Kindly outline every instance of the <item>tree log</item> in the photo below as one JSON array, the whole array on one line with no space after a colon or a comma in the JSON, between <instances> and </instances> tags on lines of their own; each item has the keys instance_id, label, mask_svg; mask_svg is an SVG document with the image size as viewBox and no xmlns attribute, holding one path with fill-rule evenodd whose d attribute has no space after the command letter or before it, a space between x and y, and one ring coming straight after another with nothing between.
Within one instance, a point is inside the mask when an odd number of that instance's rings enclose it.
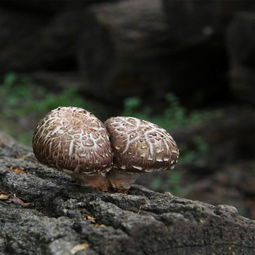
<instances>
[{"instance_id":1,"label":"tree log","mask_svg":"<svg viewBox=\"0 0 255 255\"><path fill-rule=\"evenodd\" d=\"M132 93L140 93L152 84L159 83L159 75L161 80L164 80L165 71L163 63L158 63L160 57L169 51L169 46L163 47L166 42L169 42L167 27L161 1L157 0L139 0L135 1L129 0L114 3L97 5L90 7L85 16L83 37L79 53L79 61L82 75L87 82L86 89L96 94L101 94L110 98L113 94L120 95Z\"/></svg>"},{"instance_id":2,"label":"tree log","mask_svg":"<svg viewBox=\"0 0 255 255\"><path fill-rule=\"evenodd\" d=\"M230 87L232 91L234 96L240 100L253 104L255 103L254 99L255 87L255 79L254 75L255 59L254 57L255 53L255 38L254 34L255 30L255 12L244 12L235 16L228 28L226 39L227 48L229 53L230 59L230 72L229 74L231 82L230 83Z\"/></svg>"},{"instance_id":3,"label":"tree log","mask_svg":"<svg viewBox=\"0 0 255 255\"><path fill-rule=\"evenodd\" d=\"M225 53L223 47L224 42L223 37L228 23L237 11L248 8L252 5L251 1L235 1L221 0L217 1L179 0L126 0L113 3L105 3L90 7L84 16L83 37L80 42L80 50L78 51L79 65L85 81L86 90L95 94L110 98L114 95L121 96L129 94L146 93L150 92L158 98L163 97L167 90L171 90L181 95L185 93L190 97L201 86L213 87L215 91L208 91L217 95L222 92L222 84L217 80L211 81L208 77L219 77L224 74L215 74L215 70L223 73L227 65L224 59ZM157 90L151 90L156 86Z\"/></svg>"},{"instance_id":4,"label":"tree log","mask_svg":"<svg viewBox=\"0 0 255 255\"><path fill-rule=\"evenodd\" d=\"M134 184L127 194L99 192L80 187L69 175L51 168L46 167L38 163L30 149L12 142L7 143L2 142L0 149L0 255L33 254L39 255L78 254L94 255L99 254L108 255L133 254L140 255L157 254L161 255L174 254L255 254L255 222L239 215L235 207L224 205L215 206L208 204L177 197L168 193L157 193Z\"/></svg>"}]
</instances>

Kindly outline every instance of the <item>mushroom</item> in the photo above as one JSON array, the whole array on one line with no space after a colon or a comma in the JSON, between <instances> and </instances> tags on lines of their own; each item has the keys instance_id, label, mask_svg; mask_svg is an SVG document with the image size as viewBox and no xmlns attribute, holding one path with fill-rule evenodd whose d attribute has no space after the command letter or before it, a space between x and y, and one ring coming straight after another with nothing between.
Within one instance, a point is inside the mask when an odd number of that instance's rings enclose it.
<instances>
[{"instance_id":1,"label":"mushroom","mask_svg":"<svg viewBox=\"0 0 255 255\"><path fill-rule=\"evenodd\" d=\"M70 173L82 181L82 185L89 186L93 188L104 190L108 189L107 181L102 174L103 174L110 170L112 165L112 153L108 133L102 122L89 112L81 108L73 107L58 107L47 114L38 124L35 130L32 143L35 156L40 162L48 166Z\"/></svg>"},{"instance_id":2,"label":"mushroom","mask_svg":"<svg viewBox=\"0 0 255 255\"><path fill-rule=\"evenodd\" d=\"M113 168L107 175L108 180L113 190L116 190L124 192L128 190L130 186L135 180L140 173L162 170L172 170L179 156L179 150L172 136L164 129L150 122L132 117L113 117L106 120L105 125L109 134L113 152Z\"/></svg>"}]
</instances>

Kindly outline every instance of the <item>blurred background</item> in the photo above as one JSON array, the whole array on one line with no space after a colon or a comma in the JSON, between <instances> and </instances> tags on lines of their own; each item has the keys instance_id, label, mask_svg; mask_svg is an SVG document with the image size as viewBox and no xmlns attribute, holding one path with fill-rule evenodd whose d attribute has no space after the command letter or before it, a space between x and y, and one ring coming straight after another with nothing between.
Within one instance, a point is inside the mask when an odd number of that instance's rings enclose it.
<instances>
[{"instance_id":1,"label":"blurred background","mask_svg":"<svg viewBox=\"0 0 255 255\"><path fill-rule=\"evenodd\" d=\"M228 204L236 206L241 214L247 217L255 218L255 159L254 155L255 129L254 113L255 97L254 89L255 43L255 0L121 0L117 1L89 0L1 0L0 6L0 135L8 134L27 146L31 146L31 139L36 122L50 110L58 106L80 106L92 112L103 121L112 116L122 115L138 117L159 124L171 133L179 145L181 156L175 170L170 172L143 175L137 182L155 190L215 204Z\"/></svg>"}]
</instances>

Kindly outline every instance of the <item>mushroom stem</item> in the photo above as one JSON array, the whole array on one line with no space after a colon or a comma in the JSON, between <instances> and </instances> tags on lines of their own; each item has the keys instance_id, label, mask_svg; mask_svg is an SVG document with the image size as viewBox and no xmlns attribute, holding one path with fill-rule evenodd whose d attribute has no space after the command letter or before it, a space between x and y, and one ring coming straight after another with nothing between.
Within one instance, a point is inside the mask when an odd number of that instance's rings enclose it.
<instances>
[{"instance_id":1,"label":"mushroom stem","mask_svg":"<svg viewBox=\"0 0 255 255\"><path fill-rule=\"evenodd\" d=\"M108 191L110 186L108 181L104 176L100 175L81 175L75 177L80 181L80 185L83 186L94 189L104 191Z\"/></svg>"},{"instance_id":2,"label":"mushroom stem","mask_svg":"<svg viewBox=\"0 0 255 255\"><path fill-rule=\"evenodd\" d=\"M127 172L120 171L116 169L114 169L109 172L106 177L112 190L124 193L129 189L131 184L134 183L139 174L134 172L130 172L126 171Z\"/></svg>"}]
</instances>

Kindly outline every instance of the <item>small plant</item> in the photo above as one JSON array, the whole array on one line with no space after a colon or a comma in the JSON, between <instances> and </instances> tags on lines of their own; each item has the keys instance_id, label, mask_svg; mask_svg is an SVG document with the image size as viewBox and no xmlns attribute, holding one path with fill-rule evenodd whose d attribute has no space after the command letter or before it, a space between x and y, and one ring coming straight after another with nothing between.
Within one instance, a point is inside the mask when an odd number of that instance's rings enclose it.
<instances>
[{"instance_id":1,"label":"small plant","mask_svg":"<svg viewBox=\"0 0 255 255\"><path fill-rule=\"evenodd\" d=\"M41 113L46 112L59 106L69 106L71 105L79 107L84 107L84 103L80 97L78 97L77 92L76 90L72 88L68 88L60 93L61 94L57 94L49 93L44 95L41 99L36 102L31 101L27 103L27 104L20 108L15 110L14 114L21 115L29 114L34 112Z\"/></svg>"},{"instance_id":2,"label":"small plant","mask_svg":"<svg viewBox=\"0 0 255 255\"><path fill-rule=\"evenodd\" d=\"M70 105L84 108L95 113L99 116L105 114L105 109L101 106L90 100L81 98L77 90L71 87L63 90L57 93L52 91L49 91L42 87L36 85L26 76L20 75L10 72L5 76L1 85L0 86L0 107L2 114L5 118L11 119L15 121L27 118L30 116L34 119L59 106L70 106ZM31 143L32 132L24 130L24 133L17 135L17 132L9 132L9 134L13 136L21 142L28 144Z\"/></svg>"},{"instance_id":3,"label":"small plant","mask_svg":"<svg viewBox=\"0 0 255 255\"><path fill-rule=\"evenodd\" d=\"M168 130L174 130L182 128L191 125L198 124L204 121L217 116L219 114L218 112L198 111L193 111L188 113L187 109L181 105L178 99L174 94L168 93L165 98L167 105L166 109L160 115L156 115L152 113L151 107L147 106L143 106L140 98L136 97L130 97L124 100L124 109L121 115L127 116L131 116L150 121L159 125Z\"/></svg>"},{"instance_id":4,"label":"small plant","mask_svg":"<svg viewBox=\"0 0 255 255\"><path fill-rule=\"evenodd\" d=\"M188 145L183 145L180 149L182 153L180 158L179 161L180 164L192 164L196 163L208 153L209 149L209 147L203 137L199 136L195 136L193 139L193 143L194 149L191 150L191 149L186 146Z\"/></svg>"},{"instance_id":5,"label":"small plant","mask_svg":"<svg viewBox=\"0 0 255 255\"><path fill-rule=\"evenodd\" d=\"M24 104L24 102L31 99L32 97L32 93L31 89L27 86L25 79L22 76L19 80L15 73L8 73L4 78L2 85L1 84L0 88L1 106L5 108L6 111L5 114L9 114L8 111L23 104Z\"/></svg>"},{"instance_id":6,"label":"small plant","mask_svg":"<svg viewBox=\"0 0 255 255\"><path fill-rule=\"evenodd\" d=\"M33 83L28 77L19 75L19 76L14 73L9 73L4 77L3 82L0 86L0 107L4 110L4 114L10 117L21 116L30 114L35 113L42 114L46 112L59 106L73 106L82 107L90 111L102 111L99 106L90 100L81 98L78 92L75 88L70 87L63 90L57 93L49 91L42 87L39 87Z\"/></svg>"},{"instance_id":7,"label":"small plant","mask_svg":"<svg viewBox=\"0 0 255 255\"><path fill-rule=\"evenodd\" d=\"M166 192L170 192L178 196L185 196L190 189L191 186L185 187L184 188L182 182L183 176L183 172L179 171L174 171L170 173L169 173L167 178L163 180L162 178L158 177L154 178L150 186L153 190L157 190Z\"/></svg>"}]
</instances>

